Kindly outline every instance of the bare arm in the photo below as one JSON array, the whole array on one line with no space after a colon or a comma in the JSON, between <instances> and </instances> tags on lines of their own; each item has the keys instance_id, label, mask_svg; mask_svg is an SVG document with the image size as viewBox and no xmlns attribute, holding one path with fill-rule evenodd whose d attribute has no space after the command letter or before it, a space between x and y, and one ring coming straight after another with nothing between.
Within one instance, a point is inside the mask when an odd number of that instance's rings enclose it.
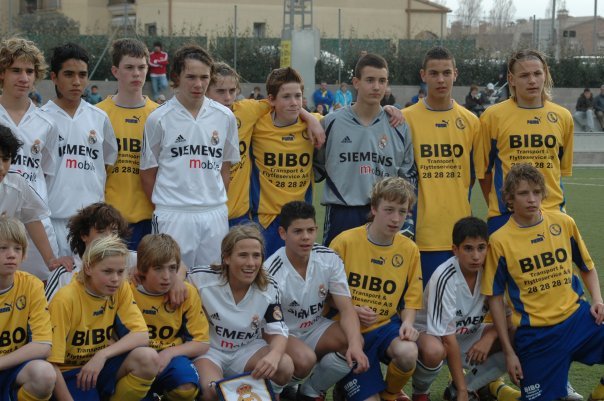
<instances>
[{"instance_id":1,"label":"bare arm","mask_svg":"<svg viewBox=\"0 0 604 401\"><path fill-rule=\"evenodd\" d=\"M0 356L0 372L17 366L27 361L38 359L46 359L50 354L51 345L49 344L31 342L10 353Z\"/></svg>"},{"instance_id":2,"label":"bare arm","mask_svg":"<svg viewBox=\"0 0 604 401\"><path fill-rule=\"evenodd\" d=\"M593 269L586 272L582 270L580 270L583 281L591 295L592 301L590 310L595 319L597 324L602 324L604 321L604 304L602 298L598 276L596 271L597 270Z\"/></svg>"},{"instance_id":3,"label":"bare arm","mask_svg":"<svg viewBox=\"0 0 604 401\"><path fill-rule=\"evenodd\" d=\"M347 338L348 344L348 348L346 353L346 357L349 367L353 368L353 361L357 361L357 367L354 372L359 373L366 371L369 367L369 362L367 357L363 351L363 340L361 335L359 319L354 307L350 298L340 295L332 295L333 301L341 316L339 323Z\"/></svg>"},{"instance_id":4,"label":"bare arm","mask_svg":"<svg viewBox=\"0 0 604 401\"><path fill-rule=\"evenodd\" d=\"M231 178L230 175L231 162L223 162L222 164L220 173L224 184L225 190L228 191L229 186Z\"/></svg>"},{"instance_id":5,"label":"bare arm","mask_svg":"<svg viewBox=\"0 0 604 401\"><path fill-rule=\"evenodd\" d=\"M519 381L523 378L522 369L518 358L512 346L508 332L507 321L505 314L504 304L502 295L488 296L488 303L502 349L504 353L508 372L511 380L517 385L519 385Z\"/></svg>"},{"instance_id":6,"label":"bare arm","mask_svg":"<svg viewBox=\"0 0 604 401\"><path fill-rule=\"evenodd\" d=\"M479 179L479 184L481 188L483 196L488 206L489 195L492 185L492 173L488 172L490 173L485 173L485 175L483 179Z\"/></svg>"},{"instance_id":7,"label":"bare arm","mask_svg":"<svg viewBox=\"0 0 604 401\"><path fill-rule=\"evenodd\" d=\"M310 113L304 109L300 109L300 119L306 123L308 132L309 132L311 141L315 147L315 148L320 149L325 142L325 132L318 119L316 118Z\"/></svg>"},{"instance_id":8,"label":"bare arm","mask_svg":"<svg viewBox=\"0 0 604 401\"><path fill-rule=\"evenodd\" d=\"M158 170L159 168L156 167L145 170L140 170L140 175L141 183L143 190L150 201L152 201L152 196Z\"/></svg>"},{"instance_id":9,"label":"bare arm","mask_svg":"<svg viewBox=\"0 0 604 401\"><path fill-rule=\"evenodd\" d=\"M455 334L451 334L442 337L443 344L445 348L447 357L447 363L453 382L458 393L458 400L460 401L469 399L468 398L467 388L463 370L461 351Z\"/></svg>"},{"instance_id":10,"label":"bare arm","mask_svg":"<svg viewBox=\"0 0 604 401\"><path fill-rule=\"evenodd\" d=\"M402 322L399 332L399 336L401 340L416 341L420 333L413 327L417 310L413 309L403 309L400 313L400 315Z\"/></svg>"}]
</instances>

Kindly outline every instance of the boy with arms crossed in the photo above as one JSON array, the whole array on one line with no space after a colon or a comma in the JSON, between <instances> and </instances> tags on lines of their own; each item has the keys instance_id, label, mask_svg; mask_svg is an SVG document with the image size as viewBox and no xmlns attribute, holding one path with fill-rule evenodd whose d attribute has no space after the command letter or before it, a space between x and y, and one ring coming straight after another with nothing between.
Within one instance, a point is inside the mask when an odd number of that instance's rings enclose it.
<instances>
[{"instance_id":1,"label":"boy with arms crossed","mask_svg":"<svg viewBox=\"0 0 604 401\"><path fill-rule=\"evenodd\" d=\"M117 144L111 124L105 112L91 105L81 98L84 90L88 84L88 66L89 56L85 49L76 44L69 43L55 48L50 61L51 72L50 76L54 84L57 97L44 105L41 109L57 126L59 133L58 141L54 150L58 161L55 171L47 178L49 207L52 214L51 219L57 238L60 254L70 254L69 245L67 241L67 220L81 208L104 199L104 194L107 165L113 165L117 156Z\"/></svg>"},{"instance_id":2,"label":"boy with arms crossed","mask_svg":"<svg viewBox=\"0 0 604 401\"><path fill-rule=\"evenodd\" d=\"M544 175L548 194L542 206L545 210L556 211L564 210L565 201L560 177L572 175L574 125L571 113L565 108L550 101L553 83L545 56L537 50L522 50L513 54L508 63L508 80L512 98L488 108L481 116L481 138L483 145L476 150L476 174L487 200L489 208L488 218L489 232L492 233L505 224L511 214L502 195L501 189L506 175L516 163L530 163Z\"/></svg>"},{"instance_id":3,"label":"boy with arms crossed","mask_svg":"<svg viewBox=\"0 0 604 401\"><path fill-rule=\"evenodd\" d=\"M19 38L9 38L0 43L0 86L2 90L0 97L0 122L10 128L13 133L23 144L18 153L13 156L12 170L20 173L47 204L48 198L45 174L54 174L57 155L55 150L59 135L53 122L35 106L28 96L35 83L45 76L47 67L42 53L33 42ZM21 267L44 280L49 276L48 264L35 246L29 246L27 258ZM53 253L57 254L58 250L55 233L49 218L47 217L42 220ZM63 257L62 262L71 267L70 262Z\"/></svg>"},{"instance_id":4,"label":"boy with arms crossed","mask_svg":"<svg viewBox=\"0 0 604 401\"><path fill-rule=\"evenodd\" d=\"M204 96L214 70L214 62L208 53L199 46L191 45L180 48L175 54L171 73L177 94L148 117L145 127L140 174L144 191L155 206L153 221L153 232L170 234L180 246L182 259L187 267L211 264L220 260L219 244L228 231L227 194L231 164L239 161L237 125L234 115L229 109Z\"/></svg>"},{"instance_id":5,"label":"boy with arms crossed","mask_svg":"<svg viewBox=\"0 0 604 401\"><path fill-rule=\"evenodd\" d=\"M392 176L404 177L414 185L417 179L410 133L407 125L396 120L394 127L390 125L388 115L379 103L388 85L388 65L382 57L374 54L367 54L356 63L353 81L353 85L357 92L357 100L354 105L345 107L337 112L327 115L321 122L326 132L326 145L317 155L314 166L318 181L326 179L322 202L326 207L323 244L328 246L333 238L343 231L365 224L371 208L368 196L374 183L381 178Z\"/></svg>"},{"instance_id":6,"label":"boy with arms crossed","mask_svg":"<svg viewBox=\"0 0 604 401\"><path fill-rule=\"evenodd\" d=\"M136 250L138 244L143 237L151 232L151 218L153 211L153 206L143 191L139 174L140 156L142 145L144 125L148 116L158 105L142 94L148 67L149 52L143 43L135 39L125 38L113 42L111 51L112 63L111 69L113 76L117 79L118 87L116 94L108 97L96 106L107 113L117 138L118 154L115 165L108 169L105 190L105 199L107 203L117 208L130 225L131 235L128 245L130 250Z\"/></svg>"},{"instance_id":7,"label":"boy with arms crossed","mask_svg":"<svg viewBox=\"0 0 604 401\"><path fill-rule=\"evenodd\" d=\"M415 240L420 250L423 280L426 284L434 271L439 265L452 257L450 231L457 220L472 214L469 199L474 173L472 156L480 142L478 118L453 100L451 94L457 75L454 56L444 47L434 47L425 54L420 74L427 87L427 96L414 105L402 111L410 128L416 165L418 172L418 200L414 211L416 232Z\"/></svg>"},{"instance_id":8,"label":"boy with arms crossed","mask_svg":"<svg viewBox=\"0 0 604 401\"><path fill-rule=\"evenodd\" d=\"M424 308L417 314L416 326L420 332L418 342L419 356L413 378L413 401L429 401L429 389L441 370L443 360L446 360L454 384L445 391L445 398L459 400L478 399L476 391L502 375L505 371L504 357L501 352L494 353L493 346L497 338L495 327L491 324L484 323L488 310L485 296L480 293L480 287L487 250L488 235L486 222L474 217L465 217L454 224L452 238L454 256L438 267L426 285L424 293ZM499 401L512 401L517 399L520 394L516 391L511 397L499 398ZM464 378L464 368L468 370Z\"/></svg>"},{"instance_id":9,"label":"boy with arms crossed","mask_svg":"<svg viewBox=\"0 0 604 401\"><path fill-rule=\"evenodd\" d=\"M364 351L369 359L370 369L362 374L351 373L343 379L343 387L349 401L376 400L411 400L401 389L413 374L416 364L418 331L413 327L416 311L422 308L422 292L421 271L418 248L408 237L398 234L415 200L414 187L402 177L389 177L376 183L371 194L371 207L372 221L366 225L345 231L332 241L331 246L341 257L344 263L353 300L361 325L361 331L364 337ZM385 382L380 369L380 362L388 363L388 367Z\"/></svg>"},{"instance_id":10,"label":"boy with arms crossed","mask_svg":"<svg viewBox=\"0 0 604 401\"><path fill-rule=\"evenodd\" d=\"M0 304L4 306L0 318L0 324L2 341L0 347L0 400L28 401L49 400L55 384L56 376L52 365L44 360L50 353L52 337L52 329L46 301L43 294L43 285L41 281L28 273L19 270L22 261L26 254L28 244L25 228L17 219L0 216Z\"/></svg>"},{"instance_id":11,"label":"boy with arms crossed","mask_svg":"<svg viewBox=\"0 0 604 401\"><path fill-rule=\"evenodd\" d=\"M604 364L604 307L597 272L573 219L566 214L541 208L542 200L548 196L545 179L542 173L532 165L521 163L510 168L502 188L502 196L512 213L510 219L491 236L482 283L482 293L486 295L505 357L508 373L513 382L520 386L523 400L548 401L568 396L566 385L571 361L578 361L589 365ZM592 305L582 299L573 283L573 263L578 267L584 283L591 295ZM512 310L512 324L517 327L513 346L508 333L503 301L504 293ZM604 400L604 377L590 395L591 400Z\"/></svg>"},{"instance_id":12,"label":"boy with arms crossed","mask_svg":"<svg viewBox=\"0 0 604 401\"><path fill-rule=\"evenodd\" d=\"M141 311L149 328L150 346L159 353L159 373L151 388L151 392L164 396L170 401L193 401L198 393L199 377L191 359L201 356L209 349L208 322L202 310L202 302L196 289L190 283L185 283L188 295L185 301L175 309L165 297L175 283L181 280L177 277L180 264L180 254L178 244L167 234L152 234L144 237L140 243L137 253L137 275L139 284L131 284L134 300Z\"/></svg>"},{"instance_id":13,"label":"boy with arms crossed","mask_svg":"<svg viewBox=\"0 0 604 401\"><path fill-rule=\"evenodd\" d=\"M364 353L358 317L352 304L342 260L331 249L315 244L317 231L314 206L303 202L293 201L284 205L281 211L279 233L286 244L266 261L267 271L280 286L282 296L281 301L284 308L284 318L289 330L289 337L286 351L292 358L295 367L294 376L300 381L312 371L316 361L319 361L311 376L299 389L298 401L310 401L321 397L333 385L349 373L356 362L355 373L362 373L368 369L368 360ZM328 295L341 315L340 322L335 322L322 316Z\"/></svg>"}]
</instances>

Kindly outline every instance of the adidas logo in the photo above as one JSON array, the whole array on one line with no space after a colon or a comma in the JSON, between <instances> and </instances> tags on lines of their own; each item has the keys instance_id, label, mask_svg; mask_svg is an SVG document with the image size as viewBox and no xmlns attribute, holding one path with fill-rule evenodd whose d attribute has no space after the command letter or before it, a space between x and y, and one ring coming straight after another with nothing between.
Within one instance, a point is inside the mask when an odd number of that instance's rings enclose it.
<instances>
[{"instance_id":1,"label":"adidas logo","mask_svg":"<svg viewBox=\"0 0 604 401\"><path fill-rule=\"evenodd\" d=\"M347 136L340 142L343 143L352 143L351 139Z\"/></svg>"},{"instance_id":2,"label":"adidas logo","mask_svg":"<svg viewBox=\"0 0 604 401\"><path fill-rule=\"evenodd\" d=\"M456 312L456 316L458 317L462 317L463 315L463 314L462 310L457 310Z\"/></svg>"},{"instance_id":3,"label":"adidas logo","mask_svg":"<svg viewBox=\"0 0 604 401\"><path fill-rule=\"evenodd\" d=\"M299 305L295 300L293 301L289 304L289 307L298 307Z\"/></svg>"},{"instance_id":4,"label":"adidas logo","mask_svg":"<svg viewBox=\"0 0 604 401\"><path fill-rule=\"evenodd\" d=\"M211 319L215 321L219 321L221 320L219 316L219 313L215 313L211 315Z\"/></svg>"},{"instance_id":5,"label":"adidas logo","mask_svg":"<svg viewBox=\"0 0 604 401\"><path fill-rule=\"evenodd\" d=\"M186 142L186 139L181 135L180 135L176 138L175 143L179 143Z\"/></svg>"},{"instance_id":6,"label":"adidas logo","mask_svg":"<svg viewBox=\"0 0 604 401\"><path fill-rule=\"evenodd\" d=\"M60 134L59 137L59 141L64 141L64 139Z\"/></svg>"}]
</instances>

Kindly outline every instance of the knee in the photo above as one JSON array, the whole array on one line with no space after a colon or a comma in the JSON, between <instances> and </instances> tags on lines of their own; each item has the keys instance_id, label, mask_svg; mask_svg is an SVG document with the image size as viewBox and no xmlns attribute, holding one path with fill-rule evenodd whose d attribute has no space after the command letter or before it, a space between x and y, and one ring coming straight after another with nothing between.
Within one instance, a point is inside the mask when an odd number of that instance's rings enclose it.
<instances>
[{"instance_id":1,"label":"knee","mask_svg":"<svg viewBox=\"0 0 604 401\"><path fill-rule=\"evenodd\" d=\"M46 397L52 394L56 381L56 374L52 365L46 361L40 360L33 360L28 365L28 379L25 385L26 390L39 397L42 398Z\"/></svg>"},{"instance_id":2,"label":"knee","mask_svg":"<svg viewBox=\"0 0 604 401\"><path fill-rule=\"evenodd\" d=\"M309 348L303 350L303 352L298 352L294 355L288 356L291 360L295 360L295 363L292 362L294 366L294 375L301 379L306 377L310 374L316 363L317 359L315 353Z\"/></svg>"},{"instance_id":3,"label":"knee","mask_svg":"<svg viewBox=\"0 0 604 401\"><path fill-rule=\"evenodd\" d=\"M277 385L284 386L288 384L291 380L292 376L294 372L294 365L292 360L290 356L286 354L284 354L280 361L276 372L272 379Z\"/></svg>"},{"instance_id":4,"label":"knee","mask_svg":"<svg viewBox=\"0 0 604 401\"><path fill-rule=\"evenodd\" d=\"M424 366L431 368L437 367L446 357L446 352L444 348L440 342L436 344L432 344L428 347L420 349L418 353L418 357Z\"/></svg>"},{"instance_id":5,"label":"knee","mask_svg":"<svg viewBox=\"0 0 604 401\"><path fill-rule=\"evenodd\" d=\"M134 369L131 374L146 379L151 379L158 374L159 357L156 351L149 347L139 347L130 352L129 358L132 358Z\"/></svg>"},{"instance_id":6,"label":"knee","mask_svg":"<svg viewBox=\"0 0 604 401\"><path fill-rule=\"evenodd\" d=\"M391 352L392 360L401 370L407 371L414 368L418 357L418 351L417 346L415 342L407 341L402 341L398 339L394 340L390 347Z\"/></svg>"}]
</instances>

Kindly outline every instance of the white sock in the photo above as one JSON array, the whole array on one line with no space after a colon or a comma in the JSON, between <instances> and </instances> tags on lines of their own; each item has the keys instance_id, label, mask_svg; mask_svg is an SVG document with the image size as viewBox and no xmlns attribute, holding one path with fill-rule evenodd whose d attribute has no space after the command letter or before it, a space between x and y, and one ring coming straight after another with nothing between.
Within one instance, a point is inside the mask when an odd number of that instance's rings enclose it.
<instances>
[{"instance_id":1,"label":"white sock","mask_svg":"<svg viewBox=\"0 0 604 401\"><path fill-rule=\"evenodd\" d=\"M468 390L475 391L481 388L505 374L506 372L505 358L502 351L488 356L487 360L483 363L475 366L466 373L465 377Z\"/></svg>"},{"instance_id":2,"label":"white sock","mask_svg":"<svg viewBox=\"0 0 604 401\"><path fill-rule=\"evenodd\" d=\"M302 384L300 391L302 394L310 397L318 397L336 383L349 373L351 369L348 365L345 357L335 351L324 356L315 367L313 372L308 380Z\"/></svg>"},{"instance_id":3,"label":"white sock","mask_svg":"<svg viewBox=\"0 0 604 401\"><path fill-rule=\"evenodd\" d=\"M434 381L438 375L443 365L442 361L438 366L433 368L429 368L422 364L420 360L417 360L416 364L416 368L412 377L412 385L414 394L427 394L429 391L431 385Z\"/></svg>"}]
</instances>

